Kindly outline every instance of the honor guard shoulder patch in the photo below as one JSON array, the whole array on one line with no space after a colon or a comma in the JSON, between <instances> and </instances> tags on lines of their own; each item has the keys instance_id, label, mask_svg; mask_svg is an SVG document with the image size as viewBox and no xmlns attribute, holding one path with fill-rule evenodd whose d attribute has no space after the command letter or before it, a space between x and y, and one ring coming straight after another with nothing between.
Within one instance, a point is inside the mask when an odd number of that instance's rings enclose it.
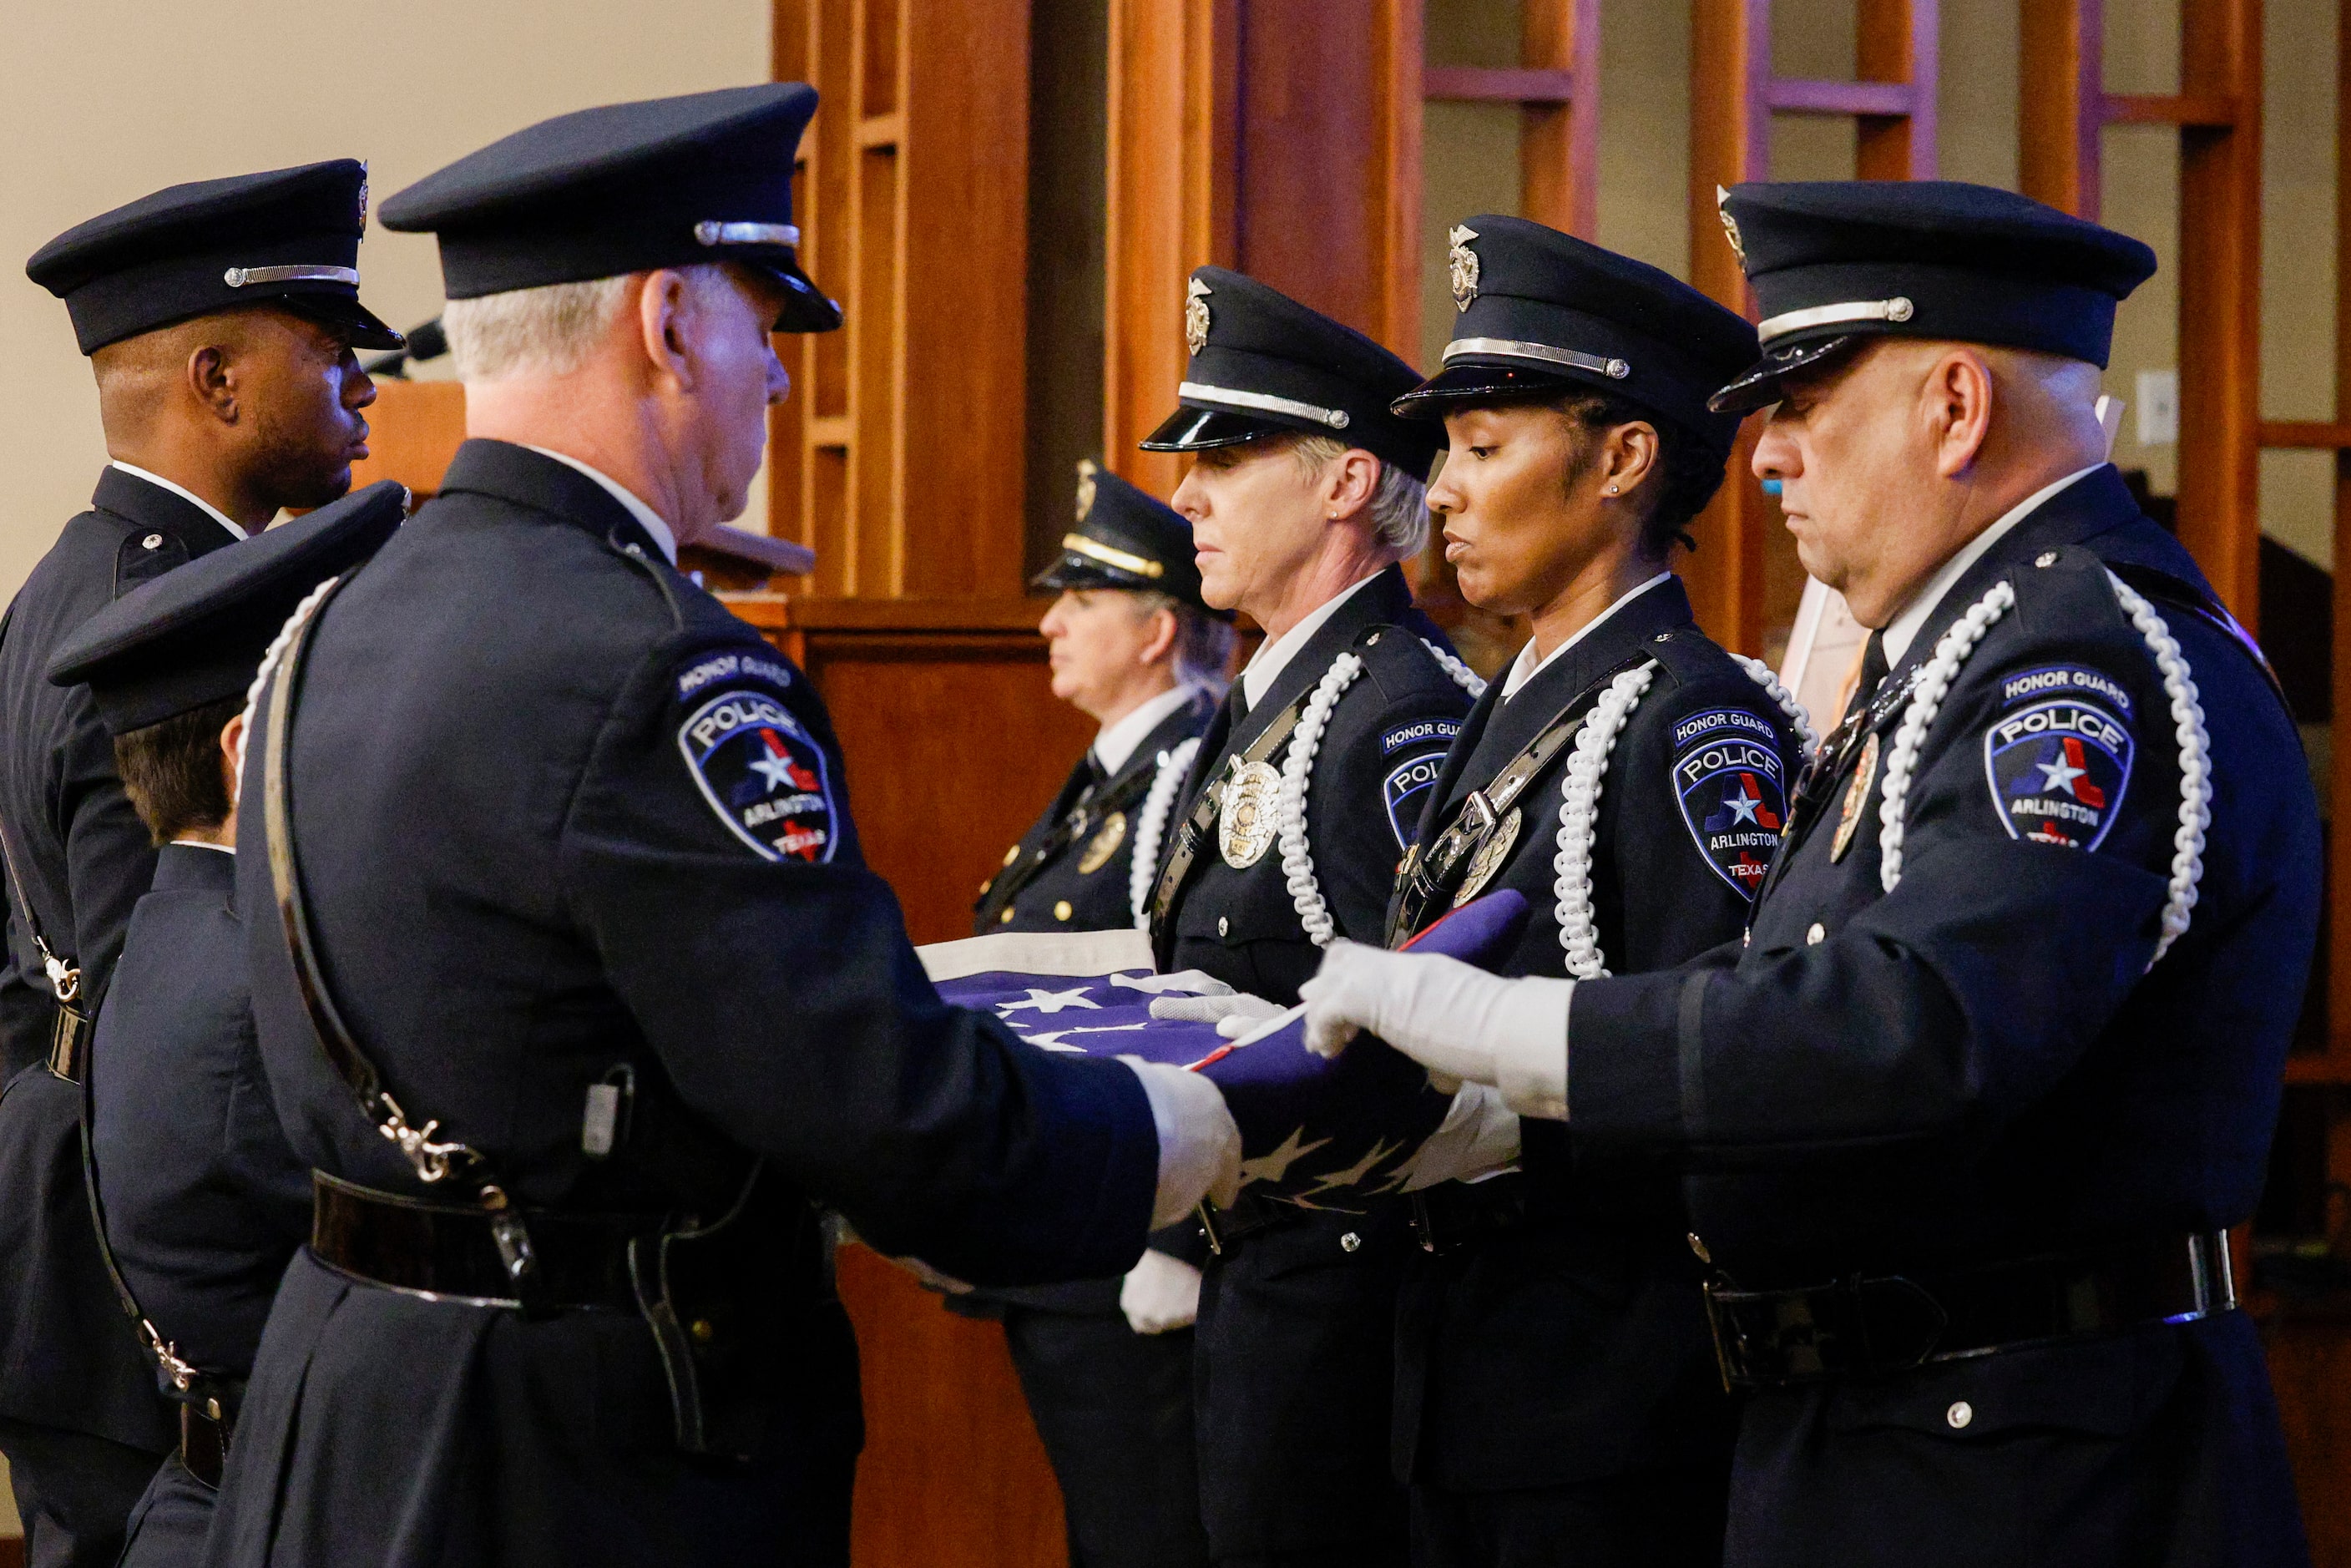
<instances>
[{"instance_id":1,"label":"honor guard shoulder patch","mask_svg":"<svg viewBox=\"0 0 2351 1568\"><path fill-rule=\"evenodd\" d=\"M1988 726L1984 740L1986 779L2001 825L2011 838L2086 850L2095 849L2109 831L2124 798L2136 750L2129 726L2113 711L2128 701L2115 684L2096 672L2060 666L2002 678L2003 697L2016 685L2025 696L2038 691L2065 691L2001 714Z\"/></svg>"},{"instance_id":2,"label":"honor guard shoulder patch","mask_svg":"<svg viewBox=\"0 0 2351 1568\"><path fill-rule=\"evenodd\" d=\"M780 701L766 692L735 687L709 699L695 710L679 729L678 743L700 790L728 829L767 860L830 862L835 850L837 812L831 794L828 764L821 747Z\"/></svg>"},{"instance_id":3,"label":"honor guard shoulder patch","mask_svg":"<svg viewBox=\"0 0 2351 1568\"><path fill-rule=\"evenodd\" d=\"M1692 715L1676 724L1672 780L1682 816L1702 856L1731 887L1751 901L1761 884L1786 820L1784 766L1772 726L1756 714L1739 708L1718 708Z\"/></svg>"},{"instance_id":4,"label":"honor guard shoulder patch","mask_svg":"<svg viewBox=\"0 0 2351 1568\"><path fill-rule=\"evenodd\" d=\"M716 682L746 680L763 683L778 691L789 690L795 683L794 672L785 661L767 649L718 649L695 656L684 664L675 676L675 696L683 702Z\"/></svg>"},{"instance_id":5,"label":"honor guard shoulder patch","mask_svg":"<svg viewBox=\"0 0 2351 1568\"><path fill-rule=\"evenodd\" d=\"M1391 769L1383 782L1383 802L1399 850L1413 844L1423 808L1444 767L1447 752L1441 747L1414 755ZM1447 726L1458 733L1458 724Z\"/></svg>"}]
</instances>

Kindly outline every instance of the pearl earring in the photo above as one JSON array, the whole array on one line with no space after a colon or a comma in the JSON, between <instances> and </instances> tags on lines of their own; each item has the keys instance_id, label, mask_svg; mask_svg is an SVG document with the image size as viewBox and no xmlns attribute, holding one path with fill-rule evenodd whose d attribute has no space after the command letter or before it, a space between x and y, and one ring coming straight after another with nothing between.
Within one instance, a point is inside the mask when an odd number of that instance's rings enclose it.
<instances>
[{"instance_id":1,"label":"pearl earring","mask_svg":"<svg viewBox=\"0 0 2351 1568\"><path fill-rule=\"evenodd\" d=\"M1611 484L1606 486L1605 493L1610 496L1616 496L1619 492L1619 486L1614 484Z\"/></svg>"}]
</instances>

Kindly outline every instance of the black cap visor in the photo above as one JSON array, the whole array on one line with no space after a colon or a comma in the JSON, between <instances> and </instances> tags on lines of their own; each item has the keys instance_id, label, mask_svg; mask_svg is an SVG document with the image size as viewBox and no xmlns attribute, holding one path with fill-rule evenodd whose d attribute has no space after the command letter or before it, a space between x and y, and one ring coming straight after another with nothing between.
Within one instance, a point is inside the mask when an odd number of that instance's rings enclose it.
<instances>
[{"instance_id":1,"label":"black cap visor","mask_svg":"<svg viewBox=\"0 0 2351 1568\"><path fill-rule=\"evenodd\" d=\"M377 317L353 295L336 291L290 291L253 303L277 308L346 332L353 348L372 350L397 350L406 347L406 338Z\"/></svg>"},{"instance_id":2,"label":"black cap visor","mask_svg":"<svg viewBox=\"0 0 2351 1568\"><path fill-rule=\"evenodd\" d=\"M1185 404L1139 444L1141 450L1163 452L1197 451L1233 446L1277 436L1301 433L1302 427L1257 414L1199 407Z\"/></svg>"},{"instance_id":3,"label":"black cap visor","mask_svg":"<svg viewBox=\"0 0 2351 1568\"><path fill-rule=\"evenodd\" d=\"M1710 395L1707 406L1715 413L1747 413L1771 404L1782 398L1782 378L1830 365L1859 349L1869 338L1886 334L1845 333L1765 350L1761 360L1731 382Z\"/></svg>"},{"instance_id":4,"label":"black cap visor","mask_svg":"<svg viewBox=\"0 0 2351 1568\"><path fill-rule=\"evenodd\" d=\"M785 290L788 301L770 330L777 333L818 333L836 330L844 319L840 305L824 294L799 266L794 253L789 247L776 254L747 256L731 256L726 258L754 267L774 278Z\"/></svg>"},{"instance_id":5,"label":"black cap visor","mask_svg":"<svg viewBox=\"0 0 2351 1568\"><path fill-rule=\"evenodd\" d=\"M1588 383L1567 377L1518 368L1470 363L1450 365L1392 402L1390 411L1400 419L1438 420L1465 405L1559 397L1592 389Z\"/></svg>"},{"instance_id":6,"label":"black cap visor","mask_svg":"<svg viewBox=\"0 0 2351 1568\"><path fill-rule=\"evenodd\" d=\"M1162 591L1161 586L1137 575L1123 573L1104 564L1065 551L1049 567L1030 580L1030 587L1058 590L1112 590L1132 591Z\"/></svg>"}]
</instances>

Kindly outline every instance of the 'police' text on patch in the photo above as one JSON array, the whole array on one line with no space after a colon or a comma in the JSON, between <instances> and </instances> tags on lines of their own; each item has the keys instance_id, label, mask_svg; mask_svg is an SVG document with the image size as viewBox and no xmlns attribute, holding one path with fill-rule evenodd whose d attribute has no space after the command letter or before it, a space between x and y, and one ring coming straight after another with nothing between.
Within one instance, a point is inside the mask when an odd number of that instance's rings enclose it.
<instances>
[{"instance_id":1,"label":"'police' text on patch","mask_svg":"<svg viewBox=\"0 0 2351 1568\"><path fill-rule=\"evenodd\" d=\"M1400 850L1407 848L1414 841L1422 809L1444 766L1444 750L1427 751L1395 767L1384 780L1383 798L1388 818ZM1458 730L1458 726L1447 725L1439 727Z\"/></svg>"},{"instance_id":2,"label":"'police' text on patch","mask_svg":"<svg viewBox=\"0 0 2351 1568\"><path fill-rule=\"evenodd\" d=\"M771 695L735 688L714 697L695 711L680 728L678 742L699 789L727 828L769 861L830 862L836 845L836 810L831 795L824 752L797 718Z\"/></svg>"},{"instance_id":3,"label":"'police' text on patch","mask_svg":"<svg viewBox=\"0 0 2351 1568\"><path fill-rule=\"evenodd\" d=\"M1992 721L1984 737L1986 777L2001 823L2011 837L2081 849L2095 849L2108 831L2122 803L2136 748L2129 728L2102 706L2067 696L2042 701Z\"/></svg>"},{"instance_id":4,"label":"'police' text on patch","mask_svg":"<svg viewBox=\"0 0 2351 1568\"><path fill-rule=\"evenodd\" d=\"M1769 722L1744 709L1720 709L1697 714L1677 725L1672 779L1684 820L1701 854L1728 883L1751 901L1761 885L1786 817L1784 765Z\"/></svg>"}]
</instances>

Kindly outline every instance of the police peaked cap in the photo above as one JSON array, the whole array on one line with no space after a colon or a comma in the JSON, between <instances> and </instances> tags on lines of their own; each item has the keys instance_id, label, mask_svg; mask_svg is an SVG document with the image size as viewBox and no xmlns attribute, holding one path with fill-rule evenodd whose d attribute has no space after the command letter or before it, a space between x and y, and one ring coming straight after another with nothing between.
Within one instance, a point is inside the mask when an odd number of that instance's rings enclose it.
<instances>
[{"instance_id":1,"label":"police peaked cap","mask_svg":"<svg viewBox=\"0 0 2351 1568\"><path fill-rule=\"evenodd\" d=\"M64 641L48 662L47 678L57 686L89 684L102 720L112 736L137 730L246 691L267 648L300 601L322 581L366 560L393 534L404 518L407 492L397 483L383 480L251 538L208 553L151 580L98 612Z\"/></svg>"},{"instance_id":2,"label":"police peaked cap","mask_svg":"<svg viewBox=\"0 0 2351 1568\"><path fill-rule=\"evenodd\" d=\"M1033 580L1033 586L1061 589L1107 589L1163 592L1205 613L1229 621L1231 612L1213 610L1203 601L1190 523L1164 503L1088 459L1078 464L1075 528L1062 536L1060 557Z\"/></svg>"},{"instance_id":3,"label":"police peaked cap","mask_svg":"<svg viewBox=\"0 0 2351 1568\"><path fill-rule=\"evenodd\" d=\"M1958 182L1825 182L1740 184L1719 194L1721 221L1759 301L1761 358L1716 395L1715 406L1729 410L1753 409L1779 398L1779 376L1826 361L1873 336L1901 336L2002 346L2050 353L2105 367L2109 359L2116 306L2157 270L2152 249L2135 239L2007 191Z\"/></svg>"},{"instance_id":4,"label":"police peaked cap","mask_svg":"<svg viewBox=\"0 0 2351 1568\"><path fill-rule=\"evenodd\" d=\"M1226 446L1295 432L1333 437L1425 480L1443 443L1426 425L1396 418L1389 405L1421 380L1409 365L1368 338L1243 275L1217 267L1201 267L1192 274L1184 314L1190 356L1186 378L1177 390L1180 408L1139 444L1146 451L1194 451Z\"/></svg>"},{"instance_id":5,"label":"police peaked cap","mask_svg":"<svg viewBox=\"0 0 2351 1568\"><path fill-rule=\"evenodd\" d=\"M772 83L597 107L540 121L456 161L386 201L381 219L388 229L437 235L446 298L462 299L532 287L714 262L741 263L773 276L790 295L777 331L826 331L840 326L841 311L799 268L799 232L792 222L791 178L800 136L818 105L818 93L803 83Z\"/></svg>"},{"instance_id":6,"label":"police peaked cap","mask_svg":"<svg viewBox=\"0 0 2351 1568\"><path fill-rule=\"evenodd\" d=\"M397 350L404 340L359 302L357 259L367 214L366 165L346 159L172 186L84 222L44 245L26 264L29 278L66 302L82 353L194 317L257 305L276 306L342 328L355 348Z\"/></svg>"},{"instance_id":7,"label":"police peaked cap","mask_svg":"<svg viewBox=\"0 0 2351 1568\"><path fill-rule=\"evenodd\" d=\"M1454 227L1451 265L1458 317L1440 371L1396 402L1397 413L1428 421L1462 403L1593 392L1621 397L1655 413L1727 457L1740 420L1708 411L1709 394L1753 361L1758 351L1755 329L1743 319L1659 269L1525 219L1480 214Z\"/></svg>"}]
</instances>

